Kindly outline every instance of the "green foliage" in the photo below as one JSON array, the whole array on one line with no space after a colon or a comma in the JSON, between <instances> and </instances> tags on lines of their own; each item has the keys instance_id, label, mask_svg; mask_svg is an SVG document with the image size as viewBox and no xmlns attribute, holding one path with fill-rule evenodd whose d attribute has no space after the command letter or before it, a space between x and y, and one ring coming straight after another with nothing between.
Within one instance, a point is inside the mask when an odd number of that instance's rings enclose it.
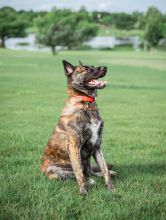
<instances>
[{"instance_id":1,"label":"green foliage","mask_svg":"<svg viewBox=\"0 0 166 220\"><path fill-rule=\"evenodd\" d=\"M165 156L166 152L166 110L165 96L166 92L166 53L160 52L142 52L80 51L63 51L59 53L56 59L47 52L12 51L0 49L0 138L1 196L0 219L5 220L72 220L76 219L85 220L166 220L165 208L166 192ZM78 193L78 188L75 179L64 181L49 180L40 173L39 168L44 148L64 106L67 98L66 89L66 79L63 72L62 62L64 58L70 61L75 65L80 58L85 63L92 65L108 65L108 72L105 78L109 83L105 89L98 92L97 103L104 122L103 150L107 161L112 162L117 173L117 177L113 179L115 190L110 192L105 188L103 178L96 178L97 186L89 187L89 194L87 198L82 198Z\"/></svg>"},{"instance_id":2,"label":"green foliage","mask_svg":"<svg viewBox=\"0 0 166 220\"><path fill-rule=\"evenodd\" d=\"M144 14L143 13L138 11L134 11L132 14L133 19L135 22L136 23L133 22L133 28L138 29L142 29L143 25L144 25L143 20Z\"/></svg>"},{"instance_id":3,"label":"green foliage","mask_svg":"<svg viewBox=\"0 0 166 220\"><path fill-rule=\"evenodd\" d=\"M106 17L105 15L103 19L102 20L103 24L106 26L111 26L113 24L112 21L112 17L108 15Z\"/></svg>"},{"instance_id":4,"label":"green foliage","mask_svg":"<svg viewBox=\"0 0 166 220\"><path fill-rule=\"evenodd\" d=\"M111 13L113 14L108 14L110 15L103 16L102 20L103 24L108 25L106 26L111 25L112 25L116 27L116 28L129 30L133 28L134 28L134 24L136 23L137 19L137 17L126 13Z\"/></svg>"},{"instance_id":5,"label":"green foliage","mask_svg":"<svg viewBox=\"0 0 166 220\"><path fill-rule=\"evenodd\" d=\"M21 18L17 12L13 9L9 7L5 7L0 9L0 36L2 43L2 47L5 47L5 38L8 37L22 37L26 35L25 30L26 26L27 28L27 23L23 20Z\"/></svg>"},{"instance_id":6,"label":"green foliage","mask_svg":"<svg viewBox=\"0 0 166 220\"><path fill-rule=\"evenodd\" d=\"M135 11L131 14L123 13L118 13L100 12L96 11L92 12L88 12L84 6L77 13L67 9L58 9L54 8L51 12L40 11L42 12L24 11L25 10L17 11L9 7L0 8L0 30L1 46L5 47L5 38L12 37L21 37L26 35L25 28L27 33L35 32L37 41L39 43L51 47L54 54L57 45L65 47L69 49L78 48L84 42L95 36L99 33L100 36L116 36L120 37L139 36L147 42L147 45L154 47L158 45L161 38L166 38L166 15L162 14L156 7L150 7L145 14Z\"/></svg>"},{"instance_id":7,"label":"green foliage","mask_svg":"<svg viewBox=\"0 0 166 220\"><path fill-rule=\"evenodd\" d=\"M93 11L91 14L91 16L94 22L96 23L100 23L101 21L101 13L97 11Z\"/></svg>"},{"instance_id":8,"label":"green foliage","mask_svg":"<svg viewBox=\"0 0 166 220\"><path fill-rule=\"evenodd\" d=\"M116 29L118 28L103 25L99 25L98 37L99 36L112 36L122 38L126 38L132 36L140 36L138 37L142 38L144 33L143 34L143 30L139 29L126 30L124 29Z\"/></svg>"},{"instance_id":9,"label":"green foliage","mask_svg":"<svg viewBox=\"0 0 166 220\"><path fill-rule=\"evenodd\" d=\"M79 45L83 42L89 39L97 34L97 29L98 31L97 25L93 23L91 18L86 11L82 10L78 12L72 12L69 10L59 10L55 9L51 12L46 14L45 16L41 17L41 16L36 19L36 25L38 30L37 37L37 41L42 44L49 46L52 48L53 52L55 52L56 45L57 46L63 46L69 48L67 49L71 49L74 47Z\"/></svg>"},{"instance_id":10,"label":"green foliage","mask_svg":"<svg viewBox=\"0 0 166 220\"><path fill-rule=\"evenodd\" d=\"M29 11L20 10L22 11L18 11L17 13L19 17L22 21L26 21L27 25L27 27L33 27L34 23L34 19L38 16L41 15L39 16L44 16L47 12L42 11L40 12L35 12L31 10Z\"/></svg>"},{"instance_id":11,"label":"green foliage","mask_svg":"<svg viewBox=\"0 0 166 220\"><path fill-rule=\"evenodd\" d=\"M166 13L164 16L163 14L162 25L161 23L162 34L165 39L166 39Z\"/></svg>"},{"instance_id":12,"label":"green foliage","mask_svg":"<svg viewBox=\"0 0 166 220\"><path fill-rule=\"evenodd\" d=\"M145 38L148 42L149 44L150 42L150 46L155 46L153 47L157 46L157 45L159 41L162 37L162 33L161 28L158 23L158 22L153 21L151 24L151 22L146 25L145 34Z\"/></svg>"},{"instance_id":13,"label":"green foliage","mask_svg":"<svg viewBox=\"0 0 166 220\"><path fill-rule=\"evenodd\" d=\"M96 36L98 28L97 30L97 26L92 23L89 23L85 21L80 21L77 25L75 30L74 37L76 44L74 45L79 45L80 43L88 40L95 36ZM77 19L75 20L76 22L77 24Z\"/></svg>"},{"instance_id":14,"label":"green foliage","mask_svg":"<svg viewBox=\"0 0 166 220\"><path fill-rule=\"evenodd\" d=\"M150 45L151 46L157 46L158 43L161 38L163 38L162 23L162 15L159 11L159 10L154 7L150 7L147 12L145 17L146 21L145 28L145 39Z\"/></svg>"},{"instance_id":15,"label":"green foliage","mask_svg":"<svg viewBox=\"0 0 166 220\"><path fill-rule=\"evenodd\" d=\"M161 13L156 7L150 7L147 11L145 15L145 20L146 18L149 22L149 20L152 20L157 19L155 20L161 19L162 14Z\"/></svg>"}]
</instances>

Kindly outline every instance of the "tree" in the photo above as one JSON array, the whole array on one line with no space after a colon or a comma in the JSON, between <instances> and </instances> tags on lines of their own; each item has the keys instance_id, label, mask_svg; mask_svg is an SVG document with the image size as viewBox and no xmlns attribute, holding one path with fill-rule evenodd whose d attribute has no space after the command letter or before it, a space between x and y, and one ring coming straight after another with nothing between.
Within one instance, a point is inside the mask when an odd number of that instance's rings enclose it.
<instances>
[{"instance_id":1,"label":"tree","mask_svg":"<svg viewBox=\"0 0 166 220\"><path fill-rule=\"evenodd\" d=\"M166 40L166 14L165 15L164 14L162 18L162 22L161 26L163 38L165 38Z\"/></svg>"},{"instance_id":2,"label":"tree","mask_svg":"<svg viewBox=\"0 0 166 220\"><path fill-rule=\"evenodd\" d=\"M146 25L145 34L145 38L149 44L151 46L155 46L153 47L157 46L158 43L161 38L163 38L162 33L161 27L160 26L158 22L156 21L152 21L154 22L151 22Z\"/></svg>"},{"instance_id":3,"label":"tree","mask_svg":"<svg viewBox=\"0 0 166 220\"><path fill-rule=\"evenodd\" d=\"M106 15L108 16L104 16L102 20L102 21L105 26L109 26L113 24L112 20L112 16L110 15Z\"/></svg>"},{"instance_id":4,"label":"tree","mask_svg":"<svg viewBox=\"0 0 166 220\"><path fill-rule=\"evenodd\" d=\"M21 10L17 12L18 16L19 16L20 20L25 21L27 25L27 27L32 27L34 22L33 23L34 17L35 19L38 15L42 15L41 16L46 14L48 12L41 11L43 12L35 12L31 10L29 11Z\"/></svg>"},{"instance_id":5,"label":"tree","mask_svg":"<svg viewBox=\"0 0 166 220\"><path fill-rule=\"evenodd\" d=\"M156 47L158 43L161 38L163 38L162 23L162 15L158 9L154 7L150 7L147 12L145 16L145 34L144 36L146 41L148 42L149 46Z\"/></svg>"},{"instance_id":6,"label":"tree","mask_svg":"<svg viewBox=\"0 0 166 220\"><path fill-rule=\"evenodd\" d=\"M109 13L102 15L102 20L104 24L108 26L111 25L112 25L119 29L124 29L129 30L133 28L134 28L134 24L135 24L137 20L135 16L125 13L114 13L108 14Z\"/></svg>"},{"instance_id":7,"label":"tree","mask_svg":"<svg viewBox=\"0 0 166 220\"><path fill-rule=\"evenodd\" d=\"M142 12L137 11L133 11L132 15L133 19L133 21L136 23L133 23L133 28L138 29L142 29L143 23L143 17L144 17Z\"/></svg>"},{"instance_id":8,"label":"tree","mask_svg":"<svg viewBox=\"0 0 166 220\"><path fill-rule=\"evenodd\" d=\"M97 33L97 27L92 21L92 19L86 11L82 10L78 12L72 12L69 10L60 10L54 9L53 11L47 14L43 17L38 17L36 20L36 24L38 31L36 38L37 38L37 42L38 42L47 46L51 47L53 54L55 54L56 50L56 46L64 46L69 48L67 49L72 49L73 47L78 45L96 35Z\"/></svg>"},{"instance_id":9,"label":"tree","mask_svg":"<svg viewBox=\"0 0 166 220\"><path fill-rule=\"evenodd\" d=\"M37 29L36 38L37 42L40 44L42 44L50 47L54 55L56 52L56 47L57 45L61 45L61 38L64 37L66 31L63 27L63 19L70 15L72 11L68 10L59 10L55 8L52 11L43 16L41 16L39 15L35 20L35 24ZM62 31L63 29L63 33Z\"/></svg>"},{"instance_id":10,"label":"tree","mask_svg":"<svg viewBox=\"0 0 166 220\"><path fill-rule=\"evenodd\" d=\"M4 47L5 47L5 39L8 37L21 37L26 36L25 29L27 25L25 21L21 20L17 12L13 9L9 7L5 7L1 9L0 10L0 32L1 46Z\"/></svg>"}]
</instances>

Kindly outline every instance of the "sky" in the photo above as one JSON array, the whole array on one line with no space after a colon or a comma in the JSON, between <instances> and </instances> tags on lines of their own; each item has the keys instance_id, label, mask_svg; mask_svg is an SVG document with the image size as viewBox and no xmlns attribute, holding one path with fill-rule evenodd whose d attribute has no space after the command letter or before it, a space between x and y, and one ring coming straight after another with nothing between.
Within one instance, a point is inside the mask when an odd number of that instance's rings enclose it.
<instances>
[{"instance_id":1,"label":"sky","mask_svg":"<svg viewBox=\"0 0 166 220\"><path fill-rule=\"evenodd\" d=\"M119 12L127 12L129 13L136 10L144 12L145 11L146 11L149 6L154 6L164 13L166 13L166 0L114 0L0 0L0 7L7 6L13 7L17 10L22 10L20 9L37 11L44 10L49 11L53 8L51 7L64 8L69 8L73 10L79 10L81 6L85 6L87 10L92 11L96 10L98 11Z\"/></svg>"}]
</instances>

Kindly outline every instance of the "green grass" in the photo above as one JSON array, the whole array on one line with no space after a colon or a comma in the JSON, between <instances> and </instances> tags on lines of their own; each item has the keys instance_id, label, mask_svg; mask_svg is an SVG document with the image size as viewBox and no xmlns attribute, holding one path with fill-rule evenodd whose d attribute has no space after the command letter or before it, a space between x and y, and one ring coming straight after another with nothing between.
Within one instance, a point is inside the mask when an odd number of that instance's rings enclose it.
<instances>
[{"instance_id":1,"label":"green grass","mask_svg":"<svg viewBox=\"0 0 166 220\"><path fill-rule=\"evenodd\" d=\"M98 37L99 36L112 36L116 37L125 38L132 36L138 36L142 38L143 36L143 31L138 29L126 30L120 29L114 28L116 27L109 26L99 25Z\"/></svg>"},{"instance_id":2,"label":"green grass","mask_svg":"<svg viewBox=\"0 0 166 220\"><path fill-rule=\"evenodd\" d=\"M166 202L166 177L165 173L166 155L166 54L158 52L126 52L92 51L86 52L72 51L60 52L57 56L53 56L48 52L32 52L0 50L0 135L1 179L1 219L28 219L32 220L42 219L69 220L67 219L110 220L166 220ZM100 65L104 64L108 66L108 73L106 77L108 84L107 88L98 92L97 102L105 122L103 141L104 151L106 159L114 164L114 169L119 173L113 181L115 186L115 192L107 191L102 178L97 178L97 187L91 187L87 199L79 196L77 184L74 180L62 181L49 180L39 173L40 160L46 143L58 118L67 98L66 91L66 81L63 71L61 60L65 58L76 65L79 59L88 64Z\"/></svg>"}]
</instances>

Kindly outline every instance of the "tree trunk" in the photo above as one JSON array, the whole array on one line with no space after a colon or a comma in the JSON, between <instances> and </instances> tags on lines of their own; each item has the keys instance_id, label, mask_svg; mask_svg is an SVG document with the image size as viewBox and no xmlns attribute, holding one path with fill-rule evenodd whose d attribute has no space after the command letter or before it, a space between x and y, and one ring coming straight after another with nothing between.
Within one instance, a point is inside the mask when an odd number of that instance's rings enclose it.
<instances>
[{"instance_id":1,"label":"tree trunk","mask_svg":"<svg viewBox=\"0 0 166 220\"><path fill-rule=\"evenodd\" d=\"M72 46L70 45L67 46L68 50L72 50Z\"/></svg>"},{"instance_id":2,"label":"tree trunk","mask_svg":"<svg viewBox=\"0 0 166 220\"><path fill-rule=\"evenodd\" d=\"M56 55L56 47L55 46L51 46L51 48L53 55Z\"/></svg>"},{"instance_id":3,"label":"tree trunk","mask_svg":"<svg viewBox=\"0 0 166 220\"><path fill-rule=\"evenodd\" d=\"M3 36L1 36L1 46L2 48L6 48L5 41L5 37Z\"/></svg>"},{"instance_id":4,"label":"tree trunk","mask_svg":"<svg viewBox=\"0 0 166 220\"><path fill-rule=\"evenodd\" d=\"M147 46L147 42L148 41L144 40L144 51L147 51L148 47Z\"/></svg>"}]
</instances>

